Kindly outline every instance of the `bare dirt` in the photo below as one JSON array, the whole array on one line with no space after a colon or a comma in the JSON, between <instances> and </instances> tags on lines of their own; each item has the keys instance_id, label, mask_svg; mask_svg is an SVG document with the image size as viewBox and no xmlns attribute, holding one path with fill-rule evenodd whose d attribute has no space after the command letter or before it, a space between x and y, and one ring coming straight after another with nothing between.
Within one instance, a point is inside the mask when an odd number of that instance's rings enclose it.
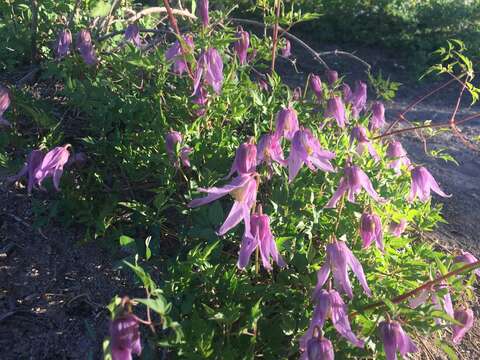
<instances>
[{"instance_id":1,"label":"bare dirt","mask_svg":"<svg viewBox=\"0 0 480 360\"><path fill-rule=\"evenodd\" d=\"M0 194L0 359L100 359L102 338L106 335L108 316L105 306L115 294L121 294L133 287L132 280L114 268L114 259L96 243L80 243L82 231L66 230L59 225L37 231L33 226L34 219L29 198L13 189ZM467 249L480 258L480 160L477 152L468 148L450 132L446 132L428 141L428 149L446 148L459 162L459 166L436 159L425 153L423 142L411 133L400 137L411 158L426 165L447 193L453 194L451 198L443 199L445 217L448 223L440 226L434 234L434 241L438 241L448 251L455 251L460 248ZM387 105L387 120L392 121L399 110L404 109L412 100L435 86L431 83L418 83L407 76L407 71L396 58L389 58L376 49L360 49L357 54L373 65L374 71L380 69L394 80L403 83L396 100ZM443 122L449 119L458 89L454 87L437 95L413 109L407 116L411 120L431 120L435 122ZM322 73L323 69L304 51L295 49L299 74L294 70L290 63L280 60L279 66L287 83L293 86L302 86L309 72ZM356 79L365 79L364 67L350 59L331 57L325 58L332 68L337 69L351 84ZM480 325L478 321L460 346L456 349L460 359L479 359ZM419 358L438 359L443 357L428 340L420 339L420 347L424 350ZM470 137L480 136L480 119L462 127L462 132ZM461 116L479 111L479 107L469 108L467 98L462 105ZM317 49L330 50L337 47L314 44ZM474 310L478 316L480 312L478 306Z\"/></svg>"}]
</instances>

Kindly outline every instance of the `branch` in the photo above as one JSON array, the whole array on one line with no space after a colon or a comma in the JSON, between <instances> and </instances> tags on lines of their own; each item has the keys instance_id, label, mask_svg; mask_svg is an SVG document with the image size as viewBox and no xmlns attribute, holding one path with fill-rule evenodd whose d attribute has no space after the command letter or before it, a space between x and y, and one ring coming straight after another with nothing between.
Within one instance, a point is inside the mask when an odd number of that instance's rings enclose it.
<instances>
[{"instance_id":1,"label":"branch","mask_svg":"<svg viewBox=\"0 0 480 360\"><path fill-rule=\"evenodd\" d=\"M157 13L168 13L167 8L165 7L150 7L148 8L143 10L139 12L135 15L127 19L127 22L132 23L136 21L142 17L145 16ZM175 9L171 9L172 13L179 16L190 18L194 20L198 19L197 18L196 16L188 11L184 10Z\"/></svg>"},{"instance_id":2,"label":"branch","mask_svg":"<svg viewBox=\"0 0 480 360\"><path fill-rule=\"evenodd\" d=\"M281 5L279 1L275 0L275 23L273 29L273 36L272 55L272 59L270 72L273 74L275 66L276 55L278 39L278 35L280 11Z\"/></svg>"},{"instance_id":3,"label":"branch","mask_svg":"<svg viewBox=\"0 0 480 360\"><path fill-rule=\"evenodd\" d=\"M480 260L473 263L464 266L450 272L433 280L426 282L420 286L415 289L396 297L391 300L391 302L397 304L402 302L409 298L414 296L425 290L430 288L434 285L438 284L447 279L451 277L462 273L468 271L474 270L480 267ZM349 316L353 317L364 311L376 308L384 307L386 306L383 300L366 306L359 311L352 312Z\"/></svg>"},{"instance_id":4,"label":"branch","mask_svg":"<svg viewBox=\"0 0 480 360\"><path fill-rule=\"evenodd\" d=\"M355 55L351 53L345 51L337 50L333 50L335 51L330 51L318 53L319 56L321 56L336 55L334 56L342 55L351 58L360 62L366 67L370 70L371 69L371 65L367 63L367 62Z\"/></svg>"}]
</instances>

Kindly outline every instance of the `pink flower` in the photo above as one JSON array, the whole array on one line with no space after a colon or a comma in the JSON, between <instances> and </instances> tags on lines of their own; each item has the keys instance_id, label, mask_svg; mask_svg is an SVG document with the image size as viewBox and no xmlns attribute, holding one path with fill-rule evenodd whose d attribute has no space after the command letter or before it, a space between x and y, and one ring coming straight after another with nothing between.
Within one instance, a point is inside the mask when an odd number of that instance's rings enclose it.
<instances>
[{"instance_id":1,"label":"pink flower","mask_svg":"<svg viewBox=\"0 0 480 360\"><path fill-rule=\"evenodd\" d=\"M132 354L140 355L142 351L140 336L138 319L133 314L127 314L122 317L116 319L110 322L109 329L111 340L111 346L112 360L132 360Z\"/></svg>"},{"instance_id":2,"label":"pink flower","mask_svg":"<svg viewBox=\"0 0 480 360\"><path fill-rule=\"evenodd\" d=\"M34 176L36 184L42 189L42 183L46 178L51 177L53 178L53 182L54 188L58 191L60 190L59 185L61 177L63 173L64 166L67 162L69 158L70 154L68 148L72 146L68 143L67 145L56 147L48 152L43 158L39 166L36 167L34 171ZM39 159L40 155L36 154L37 159L35 161Z\"/></svg>"},{"instance_id":3,"label":"pink flower","mask_svg":"<svg viewBox=\"0 0 480 360\"><path fill-rule=\"evenodd\" d=\"M430 192L432 190L439 195L443 197L448 197L452 196L444 193L440 188L438 184L433 177L426 168L421 166L417 166L411 171L412 179L411 186L411 190L407 199L410 203L418 196L421 202L425 202L430 199L431 195Z\"/></svg>"},{"instance_id":4,"label":"pink flower","mask_svg":"<svg viewBox=\"0 0 480 360\"><path fill-rule=\"evenodd\" d=\"M173 61L172 70L175 73L181 75L187 70L187 64L184 57L182 51L181 43L177 40L167 51L165 54L166 61ZM188 34L183 36L184 44L185 46L183 50L187 53L193 52L194 46L193 37Z\"/></svg>"},{"instance_id":5,"label":"pink flower","mask_svg":"<svg viewBox=\"0 0 480 360\"><path fill-rule=\"evenodd\" d=\"M441 297L437 295L437 291L440 290L449 289L446 283L442 282L437 286L426 289L418 294L417 296L410 299L409 302L410 307L414 309L423 304L430 298L435 309L444 311L448 315L453 318L454 316L454 312L451 297L448 291ZM438 318L437 320L437 324L441 324Z\"/></svg>"},{"instance_id":6,"label":"pink flower","mask_svg":"<svg viewBox=\"0 0 480 360\"><path fill-rule=\"evenodd\" d=\"M318 100L321 100L323 95L322 83L320 77L317 75L315 75L311 74L310 79L310 86L312 90L316 96Z\"/></svg>"},{"instance_id":7,"label":"pink flower","mask_svg":"<svg viewBox=\"0 0 480 360\"><path fill-rule=\"evenodd\" d=\"M125 41L127 41L131 42L137 47L141 47L141 42L139 30L138 26L135 24L129 24L126 29L125 32L124 37Z\"/></svg>"},{"instance_id":8,"label":"pink flower","mask_svg":"<svg viewBox=\"0 0 480 360\"><path fill-rule=\"evenodd\" d=\"M348 317L348 309L338 292L334 290L328 291L324 289L320 289L315 291L314 298L316 304L310 325L307 331L300 340L300 348L303 349L308 348L308 343L314 333L315 328L322 329L325 322L328 318L331 318L333 325L339 334L342 336L355 346L362 348L364 346L364 342L358 339L352 331Z\"/></svg>"},{"instance_id":9,"label":"pink flower","mask_svg":"<svg viewBox=\"0 0 480 360\"><path fill-rule=\"evenodd\" d=\"M345 111L345 107L344 104L339 96L335 96L331 98L330 98L327 103L327 108L325 112L324 116L328 118L334 118L340 128L344 128L346 123Z\"/></svg>"},{"instance_id":10,"label":"pink flower","mask_svg":"<svg viewBox=\"0 0 480 360\"><path fill-rule=\"evenodd\" d=\"M27 160L25 164L20 171L15 175L11 176L6 180L10 183L18 181L23 177L26 176L28 180L27 190L29 195L36 184L35 175L36 170L41 164L45 155L44 151L38 150L33 150L28 154Z\"/></svg>"},{"instance_id":11,"label":"pink flower","mask_svg":"<svg viewBox=\"0 0 480 360\"><path fill-rule=\"evenodd\" d=\"M231 177L235 172L239 175L249 174L254 172L257 164L257 148L255 144L248 142L240 145L236 151L235 157L230 171L226 178Z\"/></svg>"},{"instance_id":12,"label":"pink flower","mask_svg":"<svg viewBox=\"0 0 480 360\"><path fill-rule=\"evenodd\" d=\"M279 138L273 134L266 134L261 137L257 146L257 164L259 165L263 162L267 163L270 166L273 160L283 166L287 165L286 164L282 148L280 144Z\"/></svg>"},{"instance_id":13,"label":"pink flower","mask_svg":"<svg viewBox=\"0 0 480 360\"><path fill-rule=\"evenodd\" d=\"M329 85L333 85L337 82L338 78L338 74L336 71L328 69L328 70L325 71L325 76Z\"/></svg>"},{"instance_id":14,"label":"pink flower","mask_svg":"<svg viewBox=\"0 0 480 360\"><path fill-rule=\"evenodd\" d=\"M369 130L373 132L381 128L385 125L385 109L384 105L380 102L375 102L372 106L372 116L369 123Z\"/></svg>"},{"instance_id":15,"label":"pink flower","mask_svg":"<svg viewBox=\"0 0 480 360\"><path fill-rule=\"evenodd\" d=\"M237 31L236 36L238 40L234 43L234 49L239 59L240 64L244 65L247 61L247 52L250 45L250 36L248 32L244 31L242 27L238 27Z\"/></svg>"},{"instance_id":16,"label":"pink flower","mask_svg":"<svg viewBox=\"0 0 480 360\"><path fill-rule=\"evenodd\" d=\"M344 175L341 179L338 187L336 191L325 207L328 208L334 208L342 196L347 193L347 200L355 204L355 196L359 194L362 188L375 200L382 203L385 201L374 189L370 180L366 174L357 166L347 164L344 169Z\"/></svg>"},{"instance_id":17,"label":"pink flower","mask_svg":"<svg viewBox=\"0 0 480 360\"><path fill-rule=\"evenodd\" d=\"M392 235L396 237L400 237L403 233L405 230L407 226L407 222L405 219L401 219L400 222L392 221L391 222L389 225L389 231Z\"/></svg>"},{"instance_id":18,"label":"pink flower","mask_svg":"<svg viewBox=\"0 0 480 360\"><path fill-rule=\"evenodd\" d=\"M286 264L282 257L279 253L270 226L270 220L268 216L260 213L258 214L252 214L250 219L251 233L244 233L239 254L239 258L237 264L238 268L243 269L248 265L252 254L258 247L263 267L268 270L273 269L269 258L272 258L280 267L284 267Z\"/></svg>"},{"instance_id":19,"label":"pink flower","mask_svg":"<svg viewBox=\"0 0 480 360\"><path fill-rule=\"evenodd\" d=\"M301 360L334 360L334 352L332 344L329 340L323 337L318 337L314 336L307 342L306 351L302 355Z\"/></svg>"},{"instance_id":20,"label":"pink flower","mask_svg":"<svg viewBox=\"0 0 480 360\"><path fill-rule=\"evenodd\" d=\"M209 23L209 1L207 0L199 0L197 6L198 15L202 22L202 24L204 28L208 27Z\"/></svg>"},{"instance_id":21,"label":"pink flower","mask_svg":"<svg viewBox=\"0 0 480 360\"><path fill-rule=\"evenodd\" d=\"M396 360L397 358L396 352L399 351L404 358L407 353L413 353L418 351L416 346L404 331L399 323L395 321L384 321L379 324L380 335L384 344L384 348L386 355L386 360Z\"/></svg>"},{"instance_id":22,"label":"pink flower","mask_svg":"<svg viewBox=\"0 0 480 360\"><path fill-rule=\"evenodd\" d=\"M182 142L182 136L180 132L176 131L171 131L166 135L165 139L165 143L166 149L168 155L172 161L175 161L176 155L176 150L177 144Z\"/></svg>"},{"instance_id":23,"label":"pink flower","mask_svg":"<svg viewBox=\"0 0 480 360\"><path fill-rule=\"evenodd\" d=\"M291 44L289 40L287 39L285 39L285 45L281 50L281 52L282 56L287 58L291 56Z\"/></svg>"},{"instance_id":24,"label":"pink flower","mask_svg":"<svg viewBox=\"0 0 480 360\"><path fill-rule=\"evenodd\" d=\"M71 33L69 29L65 29L60 32L57 42L55 51L57 59L60 59L68 55L70 51L70 47L72 43L72 37Z\"/></svg>"},{"instance_id":25,"label":"pink flower","mask_svg":"<svg viewBox=\"0 0 480 360\"><path fill-rule=\"evenodd\" d=\"M276 119L276 124L275 135L279 140L283 136L288 140L292 140L295 134L299 128L299 125L296 111L292 107L288 107L280 110L277 114Z\"/></svg>"},{"instance_id":26,"label":"pink flower","mask_svg":"<svg viewBox=\"0 0 480 360\"><path fill-rule=\"evenodd\" d=\"M193 152L193 150L191 147L185 146L180 150L180 159L184 167L189 167L191 166L189 156L189 154Z\"/></svg>"},{"instance_id":27,"label":"pink flower","mask_svg":"<svg viewBox=\"0 0 480 360\"><path fill-rule=\"evenodd\" d=\"M223 62L221 57L217 50L212 48L202 51L197 62L197 66L195 71L194 82L194 89L193 94L196 94L198 89L200 85L202 78L204 85L210 85L217 94L219 94L221 90L223 82Z\"/></svg>"},{"instance_id":28,"label":"pink flower","mask_svg":"<svg viewBox=\"0 0 480 360\"><path fill-rule=\"evenodd\" d=\"M407 152L404 149L402 145L399 141L393 141L388 144L387 151L387 156L394 159L389 163L389 167L395 170L398 175L400 172L400 167L403 165L408 167L412 164L407 156Z\"/></svg>"},{"instance_id":29,"label":"pink flower","mask_svg":"<svg viewBox=\"0 0 480 360\"><path fill-rule=\"evenodd\" d=\"M327 172L335 171L329 160L333 159L335 157L335 153L322 149L318 140L313 135L309 129L304 129L302 128L295 133L292 142L292 146L288 160L289 182L291 182L297 175L304 163L313 171L320 169Z\"/></svg>"},{"instance_id":30,"label":"pink flower","mask_svg":"<svg viewBox=\"0 0 480 360\"><path fill-rule=\"evenodd\" d=\"M11 101L10 96L8 89L0 85L0 125L9 126L10 126L10 124L3 116L4 112L7 110L10 105Z\"/></svg>"},{"instance_id":31,"label":"pink flower","mask_svg":"<svg viewBox=\"0 0 480 360\"><path fill-rule=\"evenodd\" d=\"M460 254L454 258L454 263L462 263L466 265L468 264L472 264L478 261L478 259L470 253L462 250ZM476 275L480 277L480 269L478 268L474 271Z\"/></svg>"},{"instance_id":32,"label":"pink flower","mask_svg":"<svg viewBox=\"0 0 480 360\"><path fill-rule=\"evenodd\" d=\"M474 314L472 310L468 308L469 309L458 309L454 311L454 316L455 320L461 323L463 325L453 325L453 331L452 340L454 344L459 344L462 340L466 333L473 327L474 321Z\"/></svg>"},{"instance_id":33,"label":"pink flower","mask_svg":"<svg viewBox=\"0 0 480 360\"><path fill-rule=\"evenodd\" d=\"M350 103L350 102L352 98L352 91L349 85L345 83L342 86L342 91L343 99L345 103Z\"/></svg>"},{"instance_id":34,"label":"pink flower","mask_svg":"<svg viewBox=\"0 0 480 360\"><path fill-rule=\"evenodd\" d=\"M353 298L353 293L350 281L348 277L348 268L350 268L355 274L367 296L371 297L371 291L368 286L363 269L360 263L343 241L334 240L336 241L327 245L327 254L326 261L317 274L317 279L318 279L315 292L318 293L329 277L330 272L332 272L334 277L335 285L342 293L346 293L351 298Z\"/></svg>"},{"instance_id":35,"label":"pink flower","mask_svg":"<svg viewBox=\"0 0 480 360\"><path fill-rule=\"evenodd\" d=\"M77 42L77 49L87 65L92 65L96 64L97 60L96 53L92 42L91 35L89 31L83 28L77 35L76 44Z\"/></svg>"},{"instance_id":36,"label":"pink flower","mask_svg":"<svg viewBox=\"0 0 480 360\"><path fill-rule=\"evenodd\" d=\"M253 174L249 174L245 175L241 175L235 178L228 184L220 188L214 187L206 189L202 188L197 189L201 192L204 192L208 194L206 197L192 200L188 205L191 209L214 201L228 194L230 194L235 200L230 212L225 221L218 231L218 235L223 235L238 224L243 220L245 224L245 231L247 234L251 233L250 228L250 210L255 204L257 192L257 183Z\"/></svg>"},{"instance_id":37,"label":"pink flower","mask_svg":"<svg viewBox=\"0 0 480 360\"><path fill-rule=\"evenodd\" d=\"M359 115L362 110L365 109L366 105L367 95L367 86L364 82L360 81L356 81L355 88L351 98L352 109L352 113L354 118L358 118Z\"/></svg>"},{"instance_id":38,"label":"pink flower","mask_svg":"<svg viewBox=\"0 0 480 360\"><path fill-rule=\"evenodd\" d=\"M382 225L381 220L379 216L373 213L363 213L360 219L360 235L362 239L363 243L363 248L369 247L373 241L375 241L377 248L384 252L383 235Z\"/></svg>"},{"instance_id":39,"label":"pink flower","mask_svg":"<svg viewBox=\"0 0 480 360\"><path fill-rule=\"evenodd\" d=\"M366 148L371 156L377 161L381 160L378 155L372 144L368 138L367 134L367 130L361 125L353 126L350 137L350 145L356 140L358 144L357 143L356 151L358 155L362 155L365 149Z\"/></svg>"}]
</instances>

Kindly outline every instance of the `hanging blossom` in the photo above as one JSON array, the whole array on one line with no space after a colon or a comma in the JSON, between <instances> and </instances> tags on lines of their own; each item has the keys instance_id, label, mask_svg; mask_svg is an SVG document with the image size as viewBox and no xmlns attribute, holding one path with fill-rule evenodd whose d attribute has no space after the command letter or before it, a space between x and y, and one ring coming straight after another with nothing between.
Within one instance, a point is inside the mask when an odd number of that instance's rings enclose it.
<instances>
[{"instance_id":1,"label":"hanging blossom","mask_svg":"<svg viewBox=\"0 0 480 360\"><path fill-rule=\"evenodd\" d=\"M177 144L181 144L183 140L181 133L177 131L170 131L165 137L165 144L166 150L170 160L175 167L179 167L179 163L178 158L185 167L190 167L189 154L194 150L187 146L182 147L179 152L180 156L177 158Z\"/></svg>"},{"instance_id":2,"label":"hanging blossom","mask_svg":"<svg viewBox=\"0 0 480 360\"><path fill-rule=\"evenodd\" d=\"M304 163L313 171L320 169L326 172L331 172L335 171L330 161L331 159L335 158L335 153L322 149L319 141L314 136L310 130L302 128L295 133L292 142L292 147L288 159L289 182L292 182L297 175Z\"/></svg>"},{"instance_id":3,"label":"hanging blossom","mask_svg":"<svg viewBox=\"0 0 480 360\"><path fill-rule=\"evenodd\" d=\"M362 155L366 148L370 155L377 161L381 160L380 159L378 154L374 148L367 135L367 131L364 127L360 125L355 125L352 129L350 137L350 144L351 146L356 139L357 143L356 151L358 155Z\"/></svg>"},{"instance_id":4,"label":"hanging blossom","mask_svg":"<svg viewBox=\"0 0 480 360\"><path fill-rule=\"evenodd\" d=\"M222 87L223 81L223 62L221 57L217 50L212 48L202 51L197 62L197 66L195 71L194 80L194 89L193 94L196 94L199 87L202 79L204 84L212 86L213 90L218 94L220 93Z\"/></svg>"},{"instance_id":5,"label":"hanging blossom","mask_svg":"<svg viewBox=\"0 0 480 360\"><path fill-rule=\"evenodd\" d=\"M473 327L474 321L474 314L471 309L467 308L468 309L459 309L455 310L454 315L454 319L463 325L454 324L452 330L453 330L452 341L455 344L459 344L467 332Z\"/></svg>"},{"instance_id":6,"label":"hanging blossom","mask_svg":"<svg viewBox=\"0 0 480 360\"><path fill-rule=\"evenodd\" d=\"M377 248L384 252L383 235L382 225L380 217L377 214L365 212L362 215L360 219L360 235L362 239L363 243L363 248L368 248L374 240L375 241Z\"/></svg>"},{"instance_id":7,"label":"hanging blossom","mask_svg":"<svg viewBox=\"0 0 480 360\"><path fill-rule=\"evenodd\" d=\"M379 329L380 335L384 344L384 348L386 355L387 360L397 360L397 351L399 351L402 356L405 357L407 353L413 353L418 351L416 346L404 331L401 326L397 321L384 321L379 324Z\"/></svg>"},{"instance_id":8,"label":"hanging blossom","mask_svg":"<svg viewBox=\"0 0 480 360\"><path fill-rule=\"evenodd\" d=\"M8 89L0 85L0 126L10 126L10 122L6 120L3 116L5 112L9 107L11 103L10 95Z\"/></svg>"},{"instance_id":9,"label":"hanging blossom","mask_svg":"<svg viewBox=\"0 0 480 360\"><path fill-rule=\"evenodd\" d=\"M165 54L166 61L173 61L172 67L172 71L178 75L182 75L187 69L187 64L182 51L182 44L177 40L167 51ZM184 50L187 54L192 53L194 48L194 44L192 35L188 34L183 36L184 46Z\"/></svg>"},{"instance_id":10,"label":"hanging blossom","mask_svg":"<svg viewBox=\"0 0 480 360\"><path fill-rule=\"evenodd\" d=\"M351 101L352 95L352 91L349 85L345 83L342 86L342 94L344 102L348 103Z\"/></svg>"},{"instance_id":11,"label":"hanging blossom","mask_svg":"<svg viewBox=\"0 0 480 360\"><path fill-rule=\"evenodd\" d=\"M245 269L249 262L253 252L258 248L263 267L268 270L272 270L271 259L281 267L287 266L282 257L279 253L276 244L275 239L271 231L269 215L262 214L261 206L259 206L258 213L251 214L250 221L250 233L245 232L242 239L237 265L239 269Z\"/></svg>"},{"instance_id":12,"label":"hanging blossom","mask_svg":"<svg viewBox=\"0 0 480 360\"><path fill-rule=\"evenodd\" d=\"M243 30L243 29L240 25L237 29L236 38L238 39L234 44L234 49L239 59L240 64L244 65L247 61L247 54L250 44L250 36L248 32Z\"/></svg>"},{"instance_id":13,"label":"hanging blossom","mask_svg":"<svg viewBox=\"0 0 480 360\"><path fill-rule=\"evenodd\" d=\"M284 158L283 150L282 149L279 138L273 133L269 134L266 134L261 137L257 146L257 164L259 165L264 161L267 165L271 165L272 161L278 162L281 166L285 166L287 163Z\"/></svg>"},{"instance_id":14,"label":"hanging blossom","mask_svg":"<svg viewBox=\"0 0 480 360\"><path fill-rule=\"evenodd\" d=\"M372 116L369 123L368 127L371 132L373 132L381 128L386 124L385 119L385 108L382 102L375 102L372 106Z\"/></svg>"},{"instance_id":15,"label":"hanging blossom","mask_svg":"<svg viewBox=\"0 0 480 360\"><path fill-rule=\"evenodd\" d=\"M421 292L415 297L410 299L409 302L410 307L414 309L425 303L430 299L436 310L442 310L452 318L454 318L454 312L451 297L448 291L441 297L437 295L437 291L442 291L448 289L448 285L444 282L442 282L436 286L426 289ZM440 323L439 319L436 319L437 324L441 324Z\"/></svg>"},{"instance_id":16,"label":"hanging blossom","mask_svg":"<svg viewBox=\"0 0 480 360\"><path fill-rule=\"evenodd\" d=\"M337 124L340 128L344 128L346 123L345 110L345 106L342 100L339 96L335 96L331 98L330 98L327 103L327 108L325 112L324 116L328 118L333 118L336 120Z\"/></svg>"},{"instance_id":17,"label":"hanging blossom","mask_svg":"<svg viewBox=\"0 0 480 360\"><path fill-rule=\"evenodd\" d=\"M268 83L263 79L260 76L257 81L257 84L261 90L266 91L268 91L269 87Z\"/></svg>"},{"instance_id":18,"label":"hanging blossom","mask_svg":"<svg viewBox=\"0 0 480 360\"><path fill-rule=\"evenodd\" d=\"M387 157L395 159L389 163L389 167L395 170L398 175L400 173L400 169L402 165L408 167L412 164L407 156L407 153L399 141L393 141L388 144L386 155L387 153Z\"/></svg>"},{"instance_id":19,"label":"hanging blossom","mask_svg":"<svg viewBox=\"0 0 480 360\"><path fill-rule=\"evenodd\" d=\"M97 60L96 53L92 42L91 35L89 31L83 28L77 35L76 41L77 49L87 65L92 65L96 64Z\"/></svg>"},{"instance_id":20,"label":"hanging blossom","mask_svg":"<svg viewBox=\"0 0 480 360\"><path fill-rule=\"evenodd\" d=\"M199 86L199 87L194 95L194 99L191 101L195 104L199 105L199 108L194 111L195 112L197 116L201 116L205 114L206 112L206 105L208 102L207 91L202 87L204 86Z\"/></svg>"},{"instance_id":21,"label":"hanging blossom","mask_svg":"<svg viewBox=\"0 0 480 360\"><path fill-rule=\"evenodd\" d=\"M125 30L124 36L124 40L128 42L132 42L137 48L141 47L141 40L138 26L135 24L129 24Z\"/></svg>"},{"instance_id":22,"label":"hanging blossom","mask_svg":"<svg viewBox=\"0 0 480 360\"><path fill-rule=\"evenodd\" d=\"M407 221L404 219L402 219L398 222L392 220L389 225L389 233L396 237L400 237L402 235L405 230L407 226Z\"/></svg>"},{"instance_id":23,"label":"hanging blossom","mask_svg":"<svg viewBox=\"0 0 480 360\"><path fill-rule=\"evenodd\" d=\"M70 53L70 47L72 43L72 35L69 29L63 29L59 34L55 49L56 59L60 59L66 56Z\"/></svg>"},{"instance_id":24,"label":"hanging blossom","mask_svg":"<svg viewBox=\"0 0 480 360\"><path fill-rule=\"evenodd\" d=\"M349 298L353 298L353 293L350 281L348 277L348 267L352 270L359 281L366 295L370 297L371 295L371 291L368 286L362 266L355 256L353 254L344 241L340 241L335 239L332 243L328 244L326 251L327 254L325 263L317 273L317 283L315 293L320 292L320 290L327 280L329 276L330 272L332 272L334 277L335 285L341 292L347 294Z\"/></svg>"},{"instance_id":25,"label":"hanging blossom","mask_svg":"<svg viewBox=\"0 0 480 360\"><path fill-rule=\"evenodd\" d=\"M323 93L322 83L320 77L317 75L311 74L309 82L310 82L310 86L315 95L319 101L322 99Z\"/></svg>"},{"instance_id":26,"label":"hanging blossom","mask_svg":"<svg viewBox=\"0 0 480 360\"><path fill-rule=\"evenodd\" d=\"M281 50L281 55L286 58L290 57L291 55L291 42L287 39L285 39L285 45Z\"/></svg>"},{"instance_id":27,"label":"hanging blossom","mask_svg":"<svg viewBox=\"0 0 480 360\"><path fill-rule=\"evenodd\" d=\"M293 91L293 95L292 97L294 101L299 101L302 97L302 88L300 87L296 87Z\"/></svg>"},{"instance_id":28,"label":"hanging blossom","mask_svg":"<svg viewBox=\"0 0 480 360\"><path fill-rule=\"evenodd\" d=\"M417 166L412 169L411 172L412 179L411 184L411 190L407 199L410 203L418 196L421 202L425 202L431 198L431 190L443 197L449 197L452 195L448 195L443 192L436 181L426 168L422 166Z\"/></svg>"},{"instance_id":29,"label":"hanging blossom","mask_svg":"<svg viewBox=\"0 0 480 360\"><path fill-rule=\"evenodd\" d=\"M351 97L350 102L352 105L352 114L354 118L358 118L359 115L361 111L365 109L366 105L367 97L367 86L364 82L360 81L356 81L355 88Z\"/></svg>"},{"instance_id":30,"label":"hanging blossom","mask_svg":"<svg viewBox=\"0 0 480 360\"><path fill-rule=\"evenodd\" d=\"M199 0L197 5L198 5L197 11L198 15L202 22L202 24L204 28L208 27L209 23L209 1L207 0Z\"/></svg>"},{"instance_id":31,"label":"hanging blossom","mask_svg":"<svg viewBox=\"0 0 480 360\"><path fill-rule=\"evenodd\" d=\"M315 334L307 343L306 347L306 351L304 351L300 359L301 360L334 360L334 352L332 344L328 339L319 335L315 336Z\"/></svg>"},{"instance_id":32,"label":"hanging blossom","mask_svg":"<svg viewBox=\"0 0 480 360\"><path fill-rule=\"evenodd\" d=\"M236 151L235 157L233 162L229 173L226 178L231 177L235 172L239 175L250 174L254 172L256 168L257 162L257 148L252 139L250 139L249 142L241 144Z\"/></svg>"},{"instance_id":33,"label":"hanging blossom","mask_svg":"<svg viewBox=\"0 0 480 360\"><path fill-rule=\"evenodd\" d=\"M312 337L316 328L322 329L327 319L330 318L337 332L355 346L362 348L364 346L364 342L356 337L352 331L348 316L348 308L337 291L333 289L328 291L324 289L315 290L314 299L316 305L311 322L309 327L305 334L300 338L300 349L305 350L307 347L308 342Z\"/></svg>"},{"instance_id":34,"label":"hanging blossom","mask_svg":"<svg viewBox=\"0 0 480 360\"><path fill-rule=\"evenodd\" d=\"M31 194L31 192L36 185L35 174L36 169L40 166L42 162L45 155L44 151L38 150L33 150L28 154L27 160L25 164L19 172L19 173L13 176L9 177L7 181L11 183L18 181L22 178L26 176L28 181L27 186L28 194Z\"/></svg>"},{"instance_id":35,"label":"hanging blossom","mask_svg":"<svg viewBox=\"0 0 480 360\"><path fill-rule=\"evenodd\" d=\"M334 85L338 80L338 72L333 70L328 69L328 70L325 71L325 76L329 85Z\"/></svg>"},{"instance_id":36,"label":"hanging blossom","mask_svg":"<svg viewBox=\"0 0 480 360\"><path fill-rule=\"evenodd\" d=\"M245 225L245 232L250 235L250 210L254 205L256 201L258 183L255 178L256 174L247 174L245 175L241 175L235 178L228 184L221 188L215 187L206 189L204 188L197 188L201 192L207 193L207 197L192 200L188 205L188 207L193 208L207 204L229 194L234 198L234 203L227 218L216 234L223 235L238 224L243 220Z\"/></svg>"},{"instance_id":37,"label":"hanging blossom","mask_svg":"<svg viewBox=\"0 0 480 360\"><path fill-rule=\"evenodd\" d=\"M466 265L471 264L472 264L478 261L478 259L473 255L469 252L464 251L462 250L460 254L454 258L454 263L462 263ZM475 274L480 277L480 268L476 268L478 269L474 270Z\"/></svg>"},{"instance_id":38,"label":"hanging blossom","mask_svg":"<svg viewBox=\"0 0 480 360\"><path fill-rule=\"evenodd\" d=\"M35 183L42 190L42 184L45 179L49 177L53 177L53 182L54 188L58 191L60 190L59 186L61 177L62 176L65 164L68 162L70 154L68 150L71 146L69 143L63 146L56 147L48 152L43 158L39 166L36 167L34 171Z\"/></svg>"},{"instance_id":39,"label":"hanging blossom","mask_svg":"<svg viewBox=\"0 0 480 360\"><path fill-rule=\"evenodd\" d=\"M297 113L292 107L282 108L277 114L276 117L275 136L280 139L283 135L287 140L291 141L296 132L299 130L299 124L298 120Z\"/></svg>"},{"instance_id":40,"label":"hanging blossom","mask_svg":"<svg viewBox=\"0 0 480 360\"><path fill-rule=\"evenodd\" d=\"M325 207L328 208L335 208L337 203L346 192L348 201L355 203L355 198L363 188L375 201L382 203L386 200L379 196L377 192L375 191L369 178L362 169L355 165L347 164L344 169L344 175L341 179L338 187L336 191Z\"/></svg>"},{"instance_id":41,"label":"hanging blossom","mask_svg":"<svg viewBox=\"0 0 480 360\"><path fill-rule=\"evenodd\" d=\"M111 340L111 348L112 360L132 360L132 354L141 355L142 349L139 328L139 322L136 316L132 314L127 314L110 322L109 329Z\"/></svg>"}]
</instances>

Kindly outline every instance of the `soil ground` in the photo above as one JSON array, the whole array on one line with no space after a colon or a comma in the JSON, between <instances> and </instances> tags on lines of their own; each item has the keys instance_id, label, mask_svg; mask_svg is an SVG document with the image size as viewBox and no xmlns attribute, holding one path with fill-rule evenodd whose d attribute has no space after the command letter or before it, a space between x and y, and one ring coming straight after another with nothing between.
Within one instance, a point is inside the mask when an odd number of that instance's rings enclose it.
<instances>
[{"instance_id":1,"label":"soil ground","mask_svg":"<svg viewBox=\"0 0 480 360\"><path fill-rule=\"evenodd\" d=\"M29 198L21 192L12 189L0 192L0 359L100 359L102 339L106 333L108 316L105 306L115 294L121 294L133 287L131 278L115 269L113 258L95 243L80 244L81 238L74 229L65 230L60 225L39 231L32 227L34 218ZM448 224L441 225L433 234L432 240L437 242L448 251L455 251L460 248L467 249L480 258L480 245L478 241L480 230L480 160L477 152L468 148L448 131L428 141L428 149L446 148L459 162L459 166L435 159L425 154L423 142L411 134L402 135L401 140L412 158L426 165L447 193L452 194L451 198L441 200L444 204L444 214ZM387 120L392 121L398 111L404 108L416 97L433 88L435 84L414 82L406 75L407 71L398 59L390 58L377 49L359 49L357 54L371 64L374 70L390 75L392 80L403 83L396 100L387 105ZM431 120L436 123L448 120L456 98L458 88L442 92L415 108L406 116L411 120ZM279 66L286 82L292 85L303 85L309 72L322 73L322 69L305 51L295 49L294 53L300 73L296 73L289 62L280 61ZM351 83L356 79L365 79L363 66L350 59L331 57L325 58L332 68L337 69ZM460 359L479 359L480 325L479 321L456 349ZM419 358L438 359L442 356L427 339L418 339L420 347L424 350ZM480 136L480 119L462 127L462 132L470 137ZM480 111L480 107L468 108L468 99L463 103L460 114L465 115ZM313 44L317 50L330 50L336 48L348 50L348 46L338 47ZM479 315L478 305L474 310Z\"/></svg>"}]
</instances>

